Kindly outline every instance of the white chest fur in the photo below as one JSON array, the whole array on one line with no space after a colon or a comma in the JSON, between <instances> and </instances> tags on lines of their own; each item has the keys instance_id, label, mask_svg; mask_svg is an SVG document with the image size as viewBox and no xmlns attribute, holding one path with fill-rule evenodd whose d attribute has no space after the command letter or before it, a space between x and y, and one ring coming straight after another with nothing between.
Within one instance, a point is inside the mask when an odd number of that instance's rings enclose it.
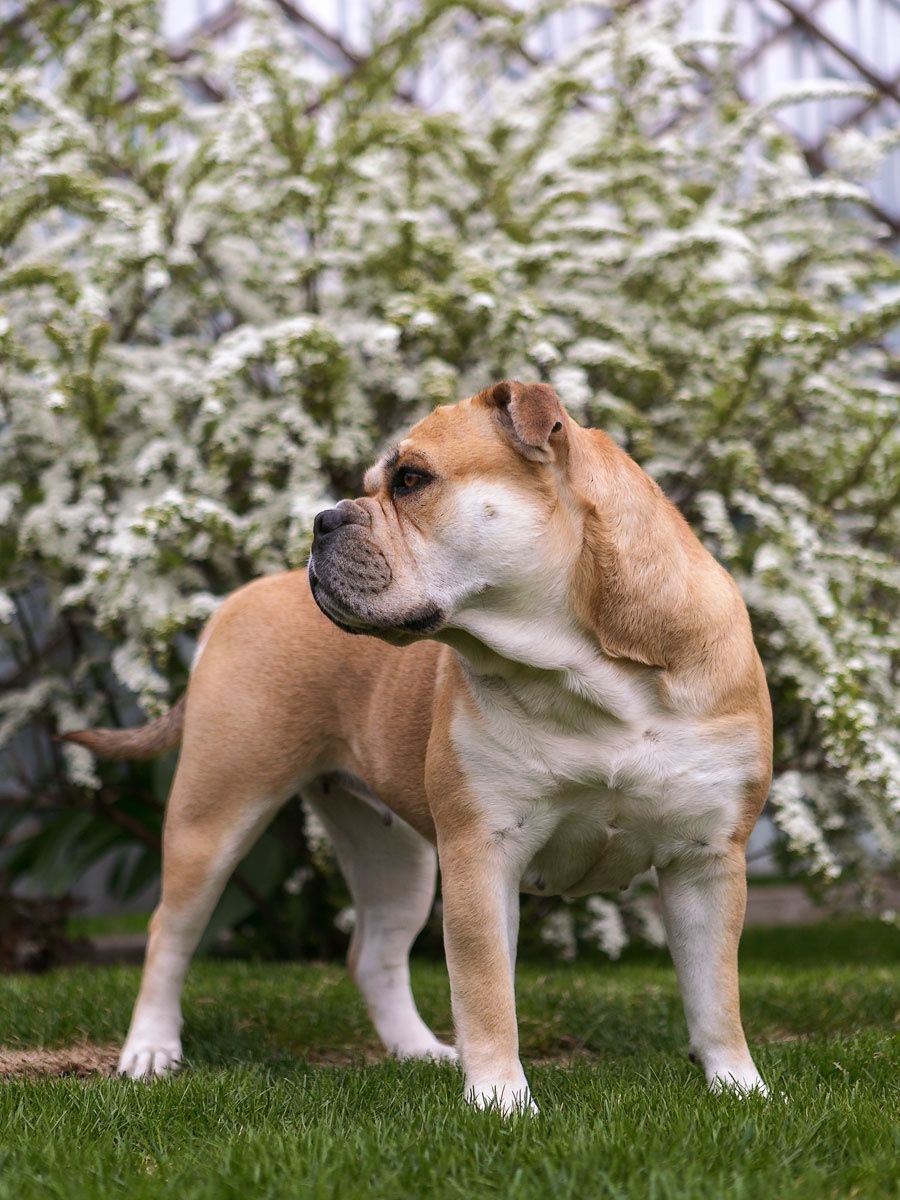
<instances>
[{"instance_id":1,"label":"white chest fur","mask_svg":"<svg viewBox=\"0 0 900 1200\"><path fill-rule=\"evenodd\" d=\"M739 818L743 786L752 773L757 748L752 728L682 717L660 710L650 673L622 667L591 650L588 668L550 671L513 665L497 674L467 671L474 705L459 702L452 734L470 785L482 805L494 841L520 863L522 889L540 893L577 895L626 885L639 872L675 860L703 859L723 852Z\"/></svg>"}]
</instances>

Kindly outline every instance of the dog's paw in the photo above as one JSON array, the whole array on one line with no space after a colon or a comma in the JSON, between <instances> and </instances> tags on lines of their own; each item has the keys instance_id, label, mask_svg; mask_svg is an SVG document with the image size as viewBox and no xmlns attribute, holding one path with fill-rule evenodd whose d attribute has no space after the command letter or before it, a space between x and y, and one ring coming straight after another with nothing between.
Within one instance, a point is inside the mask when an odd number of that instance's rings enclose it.
<instances>
[{"instance_id":1,"label":"dog's paw","mask_svg":"<svg viewBox=\"0 0 900 1200\"><path fill-rule=\"evenodd\" d=\"M756 1069L752 1070L718 1071L709 1078L708 1085L710 1092L717 1094L729 1094L742 1098L754 1097L767 1098L771 1095L768 1087Z\"/></svg>"},{"instance_id":2,"label":"dog's paw","mask_svg":"<svg viewBox=\"0 0 900 1200\"><path fill-rule=\"evenodd\" d=\"M410 1046L398 1047L393 1050L394 1056L401 1060L426 1060L438 1062L457 1062L459 1058L457 1050L452 1046L441 1042L436 1039L420 1045L416 1044Z\"/></svg>"},{"instance_id":3,"label":"dog's paw","mask_svg":"<svg viewBox=\"0 0 900 1200\"><path fill-rule=\"evenodd\" d=\"M133 1079L148 1081L169 1075L178 1070L181 1062L182 1053L180 1040L168 1041L144 1039L129 1039L121 1051L116 1074Z\"/></svg>"},{"instance_id":4,"label":"dog's paw","mask_svg":"<svg viewBox=\"0 0 900 1200\"><path fill-rule=\"evenodd\" d=\"M468 1085L465 1092L465 1099L473 1107L479 1110L494 1110L505 1116L537 1114L539 1110L531 1095L528 1085L524 1080L518 1081L493 1081Z\"/></svg>"}]
</instances>

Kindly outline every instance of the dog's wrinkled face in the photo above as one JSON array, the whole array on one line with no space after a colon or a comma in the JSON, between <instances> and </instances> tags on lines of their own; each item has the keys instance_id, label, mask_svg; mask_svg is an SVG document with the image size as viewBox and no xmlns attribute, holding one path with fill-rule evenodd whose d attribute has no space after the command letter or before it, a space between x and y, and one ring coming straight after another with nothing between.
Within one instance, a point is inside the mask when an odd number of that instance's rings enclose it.
<instances>
[{"instance_id":1,"label":"dog's wrinkled face","mask_svg":"<svg viewBox=\"0 0 900 1200\"><path fill-rule=\"evenodd\" d=\"M570 565L576 539L569 510L560 501L565 465L568 420L555 393L547 385L504 382L460 403L435 410L366 473L364 498L344 501L317 516L309 572L312 591L321 610L346 631L373 634L401 643L459 625L462 614L474 607L483 612L522 602L521 597L553 590Z\"/></svg>"}]
</instances>

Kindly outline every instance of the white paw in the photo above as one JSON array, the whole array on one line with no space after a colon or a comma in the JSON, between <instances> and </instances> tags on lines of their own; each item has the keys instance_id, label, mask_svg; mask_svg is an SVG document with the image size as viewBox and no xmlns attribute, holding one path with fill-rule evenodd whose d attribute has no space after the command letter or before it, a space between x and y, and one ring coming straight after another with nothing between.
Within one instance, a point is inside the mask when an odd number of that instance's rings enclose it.
<instances>
[{"instance_id":1,"label":"white paw","mask_svg":"<svg viewBox=\"0 0 900 1200\"><path fill-rule=\"evenodd\" d=\"M165 1041L161 1039L128 1039L120 1055L117 1070L118 1075L136 1079L150 1080L173 1073L178 1070L182 1055L181 1045L178 1039Z\"/></svg>"},{"instance_id":2,"label":"white paw","mask_svg":"<svg viewBox=\"0 0 900 1200\"><path fill-rule=\"evenodd\" d=\"M528 1114L537 1114L539 1110L531 1095L528 1085L524 1080L515 1082L500 1080L468 1085L465 1092L465 1100L475 1108L481 1110L494 1110L505 1116Z\"/></svg>"},{"instance_id":3,"label":"white paw","mask_svg":"<svg viewBox=\"0 0 900 1200\"><path fill-rule=\"evenodd\" d=\"M449 1062L457 1062L459 1057L457 1050L453 1047L434 1039L421 1045L402 1046L394 1048L392 1052L399 1060L425 1060Z\"/></svg>"},{"instance_id":4,"label":"white paw","mask_svg":"<svg viewBox=\"0 0 900 1200\"><path fill-rule=\"evenodd\" d=\"M765 1098L770 1095L767 1085L756 1070L738 1069L732 1071L724 1071L720 1070L710 1077L708 1081L709 1090L715 1094L730 1094L743 1098L753 1095Z\"/></svg>"}]
</instances>

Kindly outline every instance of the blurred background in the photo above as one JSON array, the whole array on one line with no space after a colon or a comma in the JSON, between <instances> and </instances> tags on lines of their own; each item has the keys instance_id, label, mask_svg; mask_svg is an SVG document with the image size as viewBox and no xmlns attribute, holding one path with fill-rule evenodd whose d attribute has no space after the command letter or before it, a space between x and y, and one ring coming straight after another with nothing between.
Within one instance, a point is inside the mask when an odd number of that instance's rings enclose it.
<instances>
[{"instance_id":1,"label":"blurred background","mask_svg":"<svg viewBox=\"0 0 900 1200\"><path fill-rule=\"evenodd\" d=\"M900 5L891 0L720 0L689 0L678 7L679 32L684 35L720 34L726 28L735 39L734 84L741 95L760 103L778 97L786 83L816 79L865 85L861 97L825 91L803 104L779 106L779 118L797 139L814 172L821 171L828 162L829 145L837 132L856 128L868 136L894 128L900 120ZM298 47L322 80L353 68L378 42L384 20L402 20L428 8L413 0L390 11L369 0L315 0L315 4L272 0L294 30ZM564 5L519 3L513 7L542 16L527 26L518 71L565 54L615 14L617 5ZM188 53L199 35L241 46L247 37L246 7L223 0L166 0L163 6L163 30L176 45L176 53ZM410 71L406 84L410 98L422 106L460 106L466 102L465 69L459 70L458 55L465 43L431 44L427 57ZM897 235L900 212L900 148L894 142L868 176L869 189L893 235ZM485 5L469 11L469 18L486 19L497 7Z\"/></svg>"},{"instance_id":2,"label":"blurred background","mask_svg":"<svg viewBox=\"0 0 900 1200\"><path fill-rule=\"evenodd\" d=\"M813 918L817 903L892 912L900 804L900 737L897 729L900 270L900 7L895 0L773 0L664 4L641 0L608 5L259 0L40 4L6 0L0 6L0 966L43 966L72 954L72 933L140 928L156 896L161 818L173 763L100 765L53 734L83 724L134 724L165 709L183 691L197 633L222 596L252 576L304 564L315 511L358 488L362 471L383 442L431 408L507 375L549 380L578 420L603 427L653 475L743 587L777 710L776 777L766 814L751 842L752 918ZM241 867L218 908L206 943L246 954L327 956L342 951L354 917L325 841L298 801L290 803ZM619 953L631 938L661 939L651 880L621 896L574 904L528 899L522 937L535 954Z\"/></svg>"}]
</instances>

